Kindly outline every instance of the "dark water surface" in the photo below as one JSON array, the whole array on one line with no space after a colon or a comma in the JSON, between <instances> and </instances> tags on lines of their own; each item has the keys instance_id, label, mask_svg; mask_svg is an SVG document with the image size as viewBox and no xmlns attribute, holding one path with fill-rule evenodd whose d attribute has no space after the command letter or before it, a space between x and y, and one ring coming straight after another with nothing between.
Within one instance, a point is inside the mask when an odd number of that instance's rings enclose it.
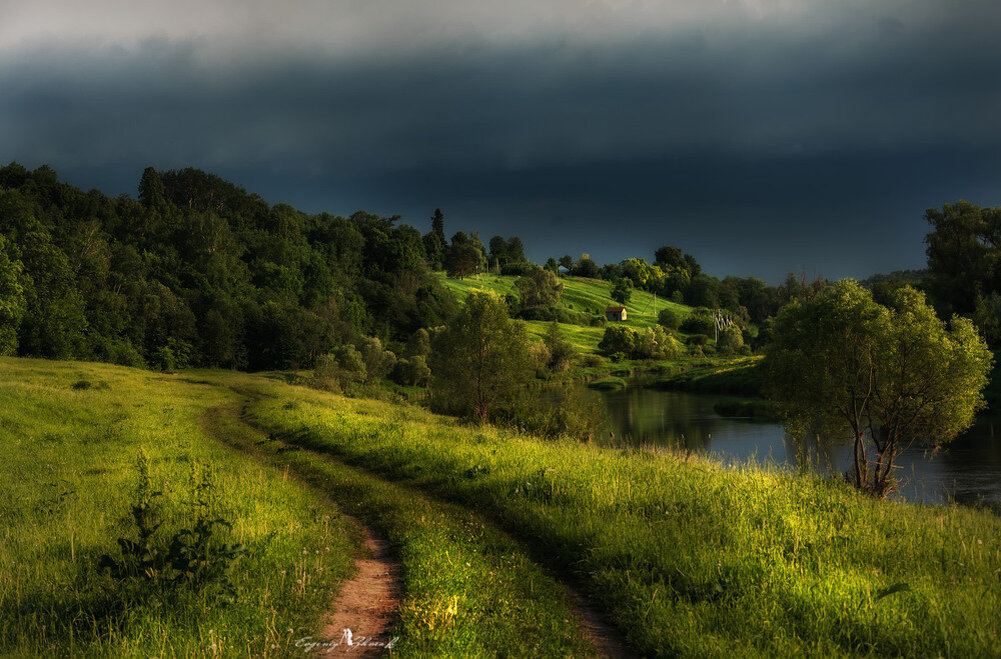
<instances>
[{"instance_id":1,"label":"dark water surface","mask_svg":"<svg viewBox=\"0 0 1001 659\"><path fill-rule=\"evenodd\" d=\"M847 441L814 437L802 441L788 437L779 423L720 417L712 409L719 396L631 387L622 390L596 393L604 400L609 412L608 428L599 441L610 446L664 446L714 455L725 462L771 462L828 474L844 472L851 465L851 446ZM966 504L986 504L1001 511L1001 417L982 417L969 432L958 438L945 449L935 453L915 445L898 458L899 497L934 504L952 500Z\"/></svg>"}]
</instances>

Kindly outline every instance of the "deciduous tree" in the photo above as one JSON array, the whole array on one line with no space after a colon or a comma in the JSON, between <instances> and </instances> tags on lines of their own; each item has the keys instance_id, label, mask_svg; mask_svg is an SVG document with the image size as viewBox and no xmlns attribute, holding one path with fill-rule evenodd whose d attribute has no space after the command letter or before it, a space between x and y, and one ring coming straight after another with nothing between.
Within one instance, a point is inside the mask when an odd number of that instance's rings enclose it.
<instances>
[{"instance_id":1,"label":"deciduous tree","mask_svg":"<svg viewBox=\"0 0 1001 659\"><path fill-rule=\"evenodd\" d=\"M507 307L502 300L488 293L473 293L467 299L463 308L433 340L430 364L432 375L431 388L433 401L437 407L483 422L488 420L492 411L499 405L512 401L532 375L532 366L528 348L528 340L522 323L509 319Z\"/></svg>"},{"instance_id":2,"label":"deciduous tree","mask_svg":"<svg viewBox=\"0 0 1001 659\"><path fill-rule=\"evenodd\" d=\"M851 480L858 487L880 497L892 490L894 459L912 440L926 440L936 444L947 443L971 424L976 410L983 405L981 391L986 382L992 356L968 319L953 318L948 328L925 302L923 295L906 286L898 292L892 309L877 304L869 292L852 281L841 281L809 301L792 303L778 314L763 365L767 393L792 432L801 433L812 430L849 431L855 452ZM874 447L874 459L869 458L868 447Z\"/></svg>"}]
</instances>

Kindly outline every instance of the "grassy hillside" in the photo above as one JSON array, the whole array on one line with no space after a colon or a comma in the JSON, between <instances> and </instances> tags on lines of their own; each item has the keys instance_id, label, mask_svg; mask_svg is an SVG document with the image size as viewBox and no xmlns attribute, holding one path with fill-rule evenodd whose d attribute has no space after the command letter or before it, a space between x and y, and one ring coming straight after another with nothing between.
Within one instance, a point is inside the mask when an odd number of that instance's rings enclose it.
<instances>
[{"instance_id":1,"label":"grassy hillside","mask_svg":"<svg viewBox=\"0 0 1001 659\"><path fill-rule=\"evenodd\" d=\"M183 656L232 654L285 655L295 652L294 640L311 634L334 589L353 564L352 528L334 508L279 472L209 440L201 422L209 406L235 403L239 399L232 391L177 377L106 365L0 358L0 593L0 656ZM136 462L141 449L148 458L153 489L163 494L152 499L164 519L154 545L165 549L173 532L193 526L199 483L208 468L215 488L200 493L212 499L211 512L233 524L224 541L242 543L248 551L232 570L233 599L213 587L202 590L164 588L142 579L119 582L99 573L100 555L120 556L117 538L138 540L129 516L138 478Z\"/></svg>"},{"instance_id":2,"label":"grassy hillside","mask_svg":"<svg viewBox=\"0 0 1001 659\"><path fill-rule=\"evenodd\" d=\"M268 431L290 443L343 460L482 512L537 548L539 553L581 580L642 656L842 656L875 655L934 656L992 656L1001 642L1001 584L1001 520L989 513L956 507L931 507L869 500L843 484L754 467L730 470L708 460L540 441L488 428L472 428L418 410L277 386L250 408L251 417Z\"/></svg>"},{"instance_id":3,"label":"grassy hillside","mask_svg":"<svg viewBox=\"0 0 1001 659\"><path fill-rule=\"evenodd\" d=\"M564 287L559 305L568 309L593 315L603 315L606 306L626 306L627 320L620 324L639 330L649 327L657 322L657 313L664 308L672 308L682 319L690 313L692 308L653 295L644 291L634 290L630 302L625 305L621 305L610 298L611 284L602 280L577 277L561 277ZM461 299L476 291L488 291L499 295L516 294L514 283L516 276L480 275L461 279L442 277L443 283ZM570 340L584 353L595 353L604 332L603 328L561 324L561 328ZM545 330L546 323L538 321L527 321L528 328L534 335L541 336Z\"/></svg>"},{"instance_id":4,"label":"grassy hillside","mask_svg":"<svg viewBox=\"0 0 1001 659\"><path fill-rule=\"evenodd\" d=\"M472 511L446 504L335 461L296 450L245 425L241 413L249 392L266 392L280 386L261 377L228 372L169 375L99 364L0 358L0 652L0 656L262 656L303 656L300 639L315 638L338 586L353 569L359 535L356 522L341 515L344 509L379 531L392 544L403 566L403 596L394 634L400 637L393 653L400 656L586 656L592 653L579 631L566 591L529 558L523 547ZM149 556L168 554L171 537L180 529L194 529L200 501L209 501L209 513L232 523L232 530L218 528L223 543L241 543L248 550L229 567L231 594L216 580L199 589L138 577L118 580L100 570L101 556L121 557L118 539L139 541L130 513L136 503L137 458L141 450L148 459L152 506L163 521L151 538ZM207 475L215 487L200 487Z\"/></svg>"},{"instance_id":5,"label":"grassy hillside","mask_svg":"<svg viewBox=\"0 0 1001 659\"><path fill-rule=\"evenodd\" d=\"M474 427L409 406L346 398L286 384L278 379L223 371L202 371L170 376L104 365L0 359L0 447L0 655L96 656L237 655L285 656L299 652L294 641L316 632L319 613L351 566L355 526L338 509L354 514L389 538L404 565L404 596L398 623L400 656L580 656L591 651L580 643L564 589L537 562L580 584L643 656L995 656L1001 641L1001 519L983 511L868 500L844 484L751 466L731 470L709 460L536 439L488 427ZM250 549L232 571L235 599L216 591L148 591L110 581L96 570L100 554L117 552L115 539L130 536L128 520L136 479L135 458L141 446L148 457L168 533L191 524L204 465L212 465L214 510L233 523L230 539Z\"/></svg>"}]
</instances>

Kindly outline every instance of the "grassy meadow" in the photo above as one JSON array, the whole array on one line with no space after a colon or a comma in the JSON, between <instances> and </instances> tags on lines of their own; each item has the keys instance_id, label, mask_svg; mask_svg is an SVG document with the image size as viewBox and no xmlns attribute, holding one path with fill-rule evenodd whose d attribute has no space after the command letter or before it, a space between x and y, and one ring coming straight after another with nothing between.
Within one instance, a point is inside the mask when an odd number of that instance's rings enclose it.
<instances>
[{"instance_id":1,"label":"grassy meadow","mask_svg":"<svg viewBox=\"0 0 1001 659\"><path fill-rule=\"evenodd\" d=\"M391 543L402 564L404 598L394 632L400 639L392 651L399 656L590 656L592 651L580 636L566 591L532 560L520 544L469 510L432 499L348 466L270 440L240 420L247 393L279 385L261 377L221 371L167 375L107 365L0 358L0 395L4 401L0 432L5 459L0 462L0 656L301 656L300 639L315 638L339 584L352 572L360 538L355 520L344 516L342 510L371 525ZM136 501L137 459L145 454L164 523L153 538L162 546L177 529L192 528L198 483L211 472L213 513L233 524L223 540L247 547L229 570L233 594L216 588L180 589L114 580L100 569L101 555L119 556L117 538L137 539L128 511Z\"/></svg>"},{"instance_id":2,"label":"grassy meadow","mask_svg":"<svg viewBox=\"0 0 1001 659\"><path fill-rule=\"evenodd\" d=\"M611 283L603 280L569 276L559 278L564 285L559 305L568 309L593 315L602 315L608 306L626 306L628 319L620 324L640 331L657 323L657 312L670 307L682 318L690 314L692 308L653 295L645 291L633 290L629 304L621 305L610 298ZM441 277L442 282L462 300L472 292L481 291L491 292L501 296L517 293L513 283L518 277L486 274L460 279ZM587 327L561 323L560 327L566 337L584 354L598 353L597 347L603 336L604 327ZM545 332L547 323L542 321L526 321L529 332L540 338Z\"/></svg>"},{"instance_id":3,"label":"grassy meadow","mask_svg":"<svg viewBox=\"0 0 1001 659\"><path fill-rule=\"evenodd\" d=\"M294 641L312 632L336 587L353 566L353 528L328 501L321 500L286 474L228 449L208 437L203 424L206 409L238 400L231 391L175 376L98 364L0 358L0 446L0 654L22 656L285 656L295 651ZM212 513L233 524L224 540L245 545L248 554L238 558L231 572L233 597L212 589L160 589L140 583L118 583L98 570L101 555L119 556L118 538L137 539L129 519L137 478L136 463L140 450L148 457L150 477L164 521L155 538L162 543L177 529L192 527L196 487L210 471Z\"/></svg>"},{"instance_id":4,"label":"grassy meadow","mask_svg":"<svg viewBox=\"0 0 1001 659\"><path fill-rule=\"evenodd\" d=\"M545 560L581 580L641 655L654 656L995 656L1001 641L1001 581L1001 520L989 513L956 507L930 507L869 500L842 484L752 466L730 470L708 460L540 441L493 429L469 427L415 409L277 387L249 409L253 422L293 443L481 511L538 550Z\"/></svg>"},{"instance_id":5,"label":"grassy meadow","mask_svg":"<svg viewBox=\"0 0 1001 659\"><path fill-rule=\"evenodd\" d=\"M985 511L869 500L843 484L755 465L729 469L707 459L530 438L508 430L471 426L413 406L339 396L288 384L279 378L210 370L171 375L94 364L2 358L0 365L0 437L6 458L0 463L0 654L19 656L285 656L302 653L295 640L317 635L327 605L358 555L357 519L388 539L403 567L403 598L394 633L400 637L394 656L588 656L594 653L579 633L564 582L572 582L612 621L641 656L996 656L1001 639L1001 519ZM213 511L233 524L225 539L247 547L229 571L232 589L161 591L118 582L98 569L101 554L118 554L117 538L135 537L129 521L141 448L165 518L160 537L190 526L210 470Z\"/></svg>"}]
</instances>

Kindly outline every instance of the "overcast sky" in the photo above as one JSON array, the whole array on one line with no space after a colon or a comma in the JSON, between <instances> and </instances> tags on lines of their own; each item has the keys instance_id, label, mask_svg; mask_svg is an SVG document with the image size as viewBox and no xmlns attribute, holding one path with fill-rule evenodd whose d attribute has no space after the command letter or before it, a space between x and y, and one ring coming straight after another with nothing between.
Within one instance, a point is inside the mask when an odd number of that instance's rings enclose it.
<instances>
[{"instance_id":1,"label":"overcast sky","mask_svg":"<svg viewBox=\"0 0 1001 659\"><path fill-rule=\"evenodd\" d=\"M963 198L983 205L1001 205L1001 2L993 0L647 0L507 0L503 2L390 0L89 2L0 0L0 161L53 166L67 182L112 194L134 193L143 168L199 167L261 194L270 202L345 215L359 209L402 216L423 231L435 206L445 211L447 232L479 230L481 237L520 235L533 259L587 252L599 263L652 254L657 245L672 244L692 253L713 275L754 275L776 284L788 270L836 278L924 266L924 209Z\"/></svg>"}]
</instances>

